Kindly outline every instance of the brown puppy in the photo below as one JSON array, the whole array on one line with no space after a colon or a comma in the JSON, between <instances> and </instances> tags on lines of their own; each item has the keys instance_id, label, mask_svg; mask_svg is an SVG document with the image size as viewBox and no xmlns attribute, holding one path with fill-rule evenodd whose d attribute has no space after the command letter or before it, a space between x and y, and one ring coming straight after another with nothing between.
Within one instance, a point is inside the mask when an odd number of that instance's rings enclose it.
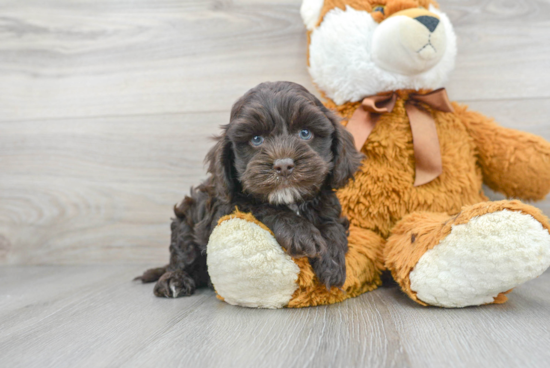
<instances>
[{"instance_id":1,"label":"brown puppy","mask_svg":"<svg viewBox=\"0 0 550 368\"><path fill-rule=\"evenodd\" d=\"M242 212L250 212L272 230L279 244L293 257L308 257L320 282L328 286L342 286L345 281L345 255L348 249L347 242L348 220L341 215L341 207L334 191L346 184L360 165L361 155L355 150L353 139L343 128L334 114L325 108L319 100L300 85L289 82L261 83L247 92L232 108L230 123L222 127L224 131L206 157L210 177L174 208L176 216L171 225L172 233L170 262L166 267L148 270L140 278L144 283L158 281L154 290L156 296L177 297L192 294L196 287L211 286L206 265L206 247L210 234L220 218L233 212L236 207Z\"/></svg>"}]
</instances>

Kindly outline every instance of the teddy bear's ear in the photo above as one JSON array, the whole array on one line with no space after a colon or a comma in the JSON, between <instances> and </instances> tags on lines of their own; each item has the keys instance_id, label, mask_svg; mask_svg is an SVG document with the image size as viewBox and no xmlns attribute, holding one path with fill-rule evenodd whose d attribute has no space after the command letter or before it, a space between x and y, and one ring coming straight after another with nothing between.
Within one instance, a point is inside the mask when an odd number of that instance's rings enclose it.
<instances>
[{"instance_id":1,"label":"teddy bear's ear","mask_svg":"<svg viewBox=\"0 0 550 368\"><path fill-rule=\"evenodd\" d=\"M322 9L324 4L324 0L303 0L302 5L300 11L301 16L306 27L310 31L314 29L319 19L320 15Z\"/></svg>"}]
</instances>

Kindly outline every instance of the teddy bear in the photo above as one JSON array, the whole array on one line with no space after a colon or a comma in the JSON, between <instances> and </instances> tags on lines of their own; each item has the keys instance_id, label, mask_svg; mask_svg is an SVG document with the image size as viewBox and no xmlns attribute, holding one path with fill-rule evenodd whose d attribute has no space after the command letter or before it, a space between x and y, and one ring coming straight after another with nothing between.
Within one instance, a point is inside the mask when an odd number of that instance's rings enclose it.
<instances>
[{"instance_id":1,"label":"teddy bear","mask_svg":"<svg viewBox=\"0 0 550 368\"><path fill-rule=\"evenodd\" d=\"M356 146L365 156L359 171L337 195L351 224L348 238L349 248L346 258L346 281L343 287L328 289L317 281L307 258L292 258L278 245L270 230L251 215L237 211L221 219L211 235L207 248L208 270L219 298L233 305L265 308L306 307L339 302L375 289L381 285L381 272L388 271L406 295L420 305L456 308L506 302L510 290L542 274L550 265L550 222L540 210L519 200L541 200L550 192L550 143L534 135L501 127L491 119L449 100L444 85L454 66L457 52L456 37L449 19L434 0L303 0L301 11L308 38L308 69L314 83L326 101L325 105L339 114L345 127L354 137ZM483 192L482 183L514 200L490 201Z\"/></svg>"}]
</instances>

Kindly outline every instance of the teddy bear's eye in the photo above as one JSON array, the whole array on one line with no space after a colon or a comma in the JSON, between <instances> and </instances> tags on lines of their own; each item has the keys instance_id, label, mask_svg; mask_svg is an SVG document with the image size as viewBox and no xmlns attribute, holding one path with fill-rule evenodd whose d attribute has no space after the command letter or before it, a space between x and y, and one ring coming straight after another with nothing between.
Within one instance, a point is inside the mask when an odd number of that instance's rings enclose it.
<instances>
[{"instance_id":1,"label":"teddy bear's eye","mask_svg":"<svg viewBox=\"0 0 550 368\"><path fill-rule=\"evenodd\" d=\"M375 6L373 9L374 12L382 12L380 13L385 14L384 6Z\"/></svg>"}]
</instances>

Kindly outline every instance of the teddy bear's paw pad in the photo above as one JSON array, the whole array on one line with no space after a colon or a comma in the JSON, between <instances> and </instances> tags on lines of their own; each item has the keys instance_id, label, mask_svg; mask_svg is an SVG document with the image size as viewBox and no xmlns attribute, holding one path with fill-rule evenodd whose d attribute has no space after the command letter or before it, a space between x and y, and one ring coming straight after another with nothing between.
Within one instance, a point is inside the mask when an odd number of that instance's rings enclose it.
<instances>
[{"instance_id":1,"label":"teddy bear's paw pad","mask_svg":"<svg viewBox=\"0 0 550 368\"><path fill-rule=\"evenodd\" d=\"M216 227L210 237L207 247L207 255L208 271L216 291L227 303L246 307L269 308L281 308L287 305L297 287L297 280L300 270L289 255L285 253L272 234L255 223L239 218L233 218L224 221Z\"/></svg>"},{"instance_id":2,"label":"teddy bear's paw pad","mask_svg":"<svg viewBox=\"0 0 550 368\"><path fill-rule=\"evenodd\" d=\"M550 233L532 216L516 212L504 210L473 218L468 223L454 226L450 234L435 247L424 254L410 274L411 290L417 293L417 297L427 304L444 307L462 307L492 303L498 295L542 274L550 265Z\"/></svg>"}]
</instances>

